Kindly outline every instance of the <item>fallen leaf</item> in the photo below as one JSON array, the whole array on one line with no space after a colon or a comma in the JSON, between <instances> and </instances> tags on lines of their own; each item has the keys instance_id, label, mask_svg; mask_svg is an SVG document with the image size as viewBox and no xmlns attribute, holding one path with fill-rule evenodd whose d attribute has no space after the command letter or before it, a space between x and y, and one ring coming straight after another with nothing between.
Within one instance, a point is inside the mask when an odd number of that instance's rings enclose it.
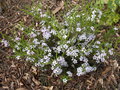
<instances>
[{"instance_id":1,"label":"fallen leaf","mask_svg":"<svg viewBox=\"0 0 120 90\"><path fill-rule=\"evenodd\" d=\"M111 78L116 85L117 85L117 81L114 75L112 73Z\"/></svg>"},{"instance_id":2,"label":"fallen leaf","mask_svg":"<svg viewBox=\"0 0 120 90\"><path fill-rule=\"evenodd\" d=\"M13 61L12 60L12 64L13 65L9 66L13 68L16 67Z\"/></svg>"},{"instance_id":3,"label":"fallen leaf","mask_svg":"<svg viewBox=\"0 0 120 90\"><path fill-rule=\"evenodd\" d=\"M37 68L33 66L31 68L33 73L36 75L37 73Z\"/></svg>"},{"instance_id":4,"label":"fallen leaf","mask_svg":"<svg viewBox=\"0 0 120 90\"><path fill-rule=\"evenodd\" d=\"M118 68L119 65L116 59L115 61L114 59L113 64L114 69Z\"/></svg>"},{"instance_id":5,"label":"fallen leaf","mask_svg":"<svg viewBox=\"0 0 120 90\"><path fill-rule=\"evenodd\" d=\"M103 84L103 79L101 78L99 78L98 81L102 86Z\"/></svg>"},{"instance_id":6,"label":"fallen leaf","mask_svg":"<svg viewBox=\"0 0 120 90\"><path fill-rule=\"evenodd\" d=\"M26 75L22 77L27 80L29 78L29 74L27 73L24 74Z\"/></svg>"},{"instance_id":7,"label":"fallen leaf","mask_svg":"<svg viewBox=\"0 0 120 90\"><path fill-rule=\"evenodd\" d=\"M17 88L19 89L15 89L18 90L28 90L24 88Z\"/></svg>"},{"instance_id":8,"label":"fallen leaf","mask_svg":"<svg viewBox=\"0 0 120 90\"><path fill-rule=\"evenodd\" d=\"M107 67L102 73L102 75L106 74L107 73L111 70L111 67Z\"/></svg>"},{"instance_id":9,"label":"fallen leaf","mask_svg":"<svg viewBox=\"0 0 120 90\"><path fill-rule=\"evenodd\" d=\"M48 87L44 86L42 87L46 90L53 90L53 86Z\"/></svg>"},{"instance_id":10,"label":"fallen leaf","mask_svg":"<svg viewBox=\"0 0 120 90\"><path fill-rule=\"evenodd\" d=\"M33 81L36 85L40 85L40 82L33 77L32 79Z\"/></svg>"},{"instance_id":11,"label":"fallen leaf","mask_svg":"<svg viewBox=\"0 0 120 90\"><path fill-rule=\"evenodd\" d=\"M53 11L52 13L55 14L59 11L64 8L64 1L61 1L60 4L61 5L54 10Z\"/></svg>"}]
</instances>

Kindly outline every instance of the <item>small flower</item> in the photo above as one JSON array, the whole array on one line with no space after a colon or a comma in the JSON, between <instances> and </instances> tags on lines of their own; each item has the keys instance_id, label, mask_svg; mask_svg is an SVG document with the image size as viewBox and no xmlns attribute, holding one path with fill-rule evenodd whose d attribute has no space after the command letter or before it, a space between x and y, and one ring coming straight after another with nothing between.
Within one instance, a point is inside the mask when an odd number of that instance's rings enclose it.
<instances>
[{"instance_id":1,"label":"small flower","mask_svg":"<svg viewBox=\"0 0 120 90\"><path fill-rule=\"evenodd\" d=\"M23 31L24 29L22 26L21 30Z\"/></svg>"},{"instance_id":2,"label":"small flower","mask_svg":"<svg viewBox=\"0 0 120 90\"><path fill-rule=\"evenodd\" d=\"M80 32L82 29L80 28L76 28L76 31Z\"/></svg>"},{"instance_id":3,"label":"small flower","mask_svg":"<svg viewBox=\"0 0 120 90\"><path fill-rule=\"evenodd\" d=\"M68 80L65 78L61 80L63 80L63 83L67 83Z\"/></svg>"},{"instance_id":4,"label":"small flower","mask_svg":"<svg viewBox=\"0 0 120 90\"><path fill-rule=\"evenodd\" d=\"M51 35L50 32L44 32L43 34L43 38L48 39L52 36Z\"/></svg>"},{"instance_id":5,"label":"small flower","mask_svg":"<svg viewBox=\"0 0 120 90\"><path fill-rule=\"evenodd\" d=\"M86 72L91 72L96 70L96 68L94 67L88 66L85 68Z\"/></svg>"},{"instance_id":6,"label":"small flower","mask_svg":"<svg viewBox=\"0 0 120 90\"><path fill-rule=\"evenodd\" d=\"M89 28L93 31L95 31L95 28L92 26Z\"/></svg>"},{"instance_id":7,"label":"small flower","mask_svg":"<svg viewBox=\"0 0 120 90\"><path fill-rule=\"evenodd\" d=\"M51 34L56 35L57 34L55 30L52 29L50 33L53 33Z\"/></svg>"},{"instance_id":8,"label":"small flower","mask_svg":"<svg viewBox=\"0 0 120 90\"><path fill-rule=\"evenodd\" d=\"M76 15L76 17L80 17L80 15Z\"/></svg>"},{"instance_id":9,"label":"small flower","mask_svg":"<svg viewBox=\"0 0 120 90\"><path fill-rule=\"evenodd\" d=\"M100 41L96 41L96 44L101 44L101 42Z\"/></svg>"},{"instance_id":10,"label":"small flower","mask_svg":"<svg viewBox=\"0 0 120 90\"><path fill-rule=\"evenodd\" d=\"M53 71L53 72L56 76L61 74L62 73L62 69L58 67L56 67Z\"/></svg>"},{"instance_id":11,"label":"small flower","mask_svg":"<svg viewBox=\"0 0 120 90\"><path fill-rule=\"evenodd\" d=\"M66 72L70 78L71 76L72 78L72 72L68 71Z\"/></svg>"},{"instance_id":12,"label":"small flower","mask_svg":"<svg viewBox=\"0 0 120 90\"><path fill-rule=\"evenodd\" d=\"M3 39L2 39L1 43L6 47L10 46L9 45L9 42L7 40Z\"/></svg>"},{"instance_id":13,"label":"small flower","mask_svg":"<svg viewBox=\"0 0 120 90\"><path fill-rule=\"evenodd\" d=\"M66 62L64 57L61 56L57 58L58 63L62 66L68 66L67 62Z\"/></svg>"},{"instance_id":14,"label":"small flower","mask_svg":"<svg viewBox=\"0 0 120 90\"><path fill-rule=\"evenodd\" d=\"M66 39L67 37L67 35L64 35L63 38Z\"/></svg>"},{"instance_id":15,"label":"small flower","mask_svg":"<svg viewBox=\"0 0 120 90\"><path fill-rule=\"evenodd\" d=\"M39 43L37 38L36 37L33 41L33 43L37 45L38 44L40 44L40 41Z\"/></svg>"},{"instance_id":16,"label":"small flower","mask_svg":"<svg viewBox=\"0 0 120 90\"><path fill-rule=\"evenodd\" d=\"M79 40L84 40L88 37L86 37L86 33L83 34L78 36Z\"/></svg>"},{"instance_id":17,"label":"small flower","mask_svg":"<svg viewBox=\"0 0 120 90\"><path fill-rule=\"evenodd\" d=\"M75 64L79 63L78 62L76 59L72 58L73 63Z\"/></svg>"},{"instance_id":18,"label":"small flower","mask_svg":"<svg viewBox=\"0 0 120 90\"><path fill-rule=\"evenodd\" d=\"M67 43L66 45L65 43L63 46L64 49L67 49L68 47Z\"/></svg>"},{"instance_id":19,"label":"small flower","mask_svg":"<svg viewBox=\"0 0 120 90\"><path fill-rule=\"evenodd\" d=\"M85 73L84 71L83 73L83 68L82 67L78 67L77 70L77 76L84 75Z\"/></svg>"},{"instance_id":20,"label":"small flower","mask_svg":"<svg viewBox=\"0 0 120 90\"><path fill-rule=\"evenodd\" d=\"M30 34L30 38L33 38L37 36L34 32L31 32Z\"/></svg>"},{"instance_id":21,"label":"small flower","mask_svg":"<svg viewBox=\"0 0 120 90\"><path fill-rule=\"evenodd\" d=\"M110 55L113 55L113 48L108 51Z\"/></svg>"},{"instance_id":22,"label":"small flower","mask_svg":"<svg viewBox=\"0 0 120 90\"><path fill-rule=\"evenodd\" d=\"M19 41L20 39L21 38L17 37L16 36L15 41Z\"/></svg>"},{"instance_id":23,"label":"small flower","mask_svg":"<svg viewBox=\"0 0 120 90\"><path fill-rule=\"evenodd\" d=\"M118 30L118 28L116 27L114 27L114 30Z\"/></svg>"},{"instance_id":24,"label":"small flower","mask_svg":"<svg viewBox=\"0 0 120 90\"><path fill-rule=\"evenodd\" d=\"M16 59L19 60L20 58L20 56L16 56Z\"/></svg>"}]
</instances>

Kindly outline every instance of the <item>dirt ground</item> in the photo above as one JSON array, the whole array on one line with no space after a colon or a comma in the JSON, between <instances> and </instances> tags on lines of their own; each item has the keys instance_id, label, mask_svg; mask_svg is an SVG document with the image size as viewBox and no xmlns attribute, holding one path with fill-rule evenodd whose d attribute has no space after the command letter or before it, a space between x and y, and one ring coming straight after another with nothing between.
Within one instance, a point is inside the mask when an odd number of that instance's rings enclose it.
<instances>
[{"instance_id":1,"label":"dirt ground","mask_svg":"<svg viewBox=\"0 0 120 90\"><path fill-rule=\"evenodd\" d=\"M42 72L38 67L34 67L31 63L20 60L15 60L7 58L11 53L9 52L12 51L8 48L3 48L1 45L0 47L0 90L120 90L120 56L117 56L117 55L110 58L111 59L107 62L100 64L97 70L97 71L89 73L89 74L83 76L77 77L78 76L73 76L73 80L69 81L67 84L63 84L60 80L59 78L53 77L50 76L50 72ZM24 21L26 25L28 25L33 21L32 17L24 14L24 13L19 9L24 8L25 5L30 5L33 3L29 0L16 0L10 4L9 8L6 9L0 16L0 32L4 33L8 33L12 29L16 23L20 21ZM43 0L43 3L46 8L48 7L49 8L54 11L59 5L61 1L62 0ZM78 0L73 0L70 2L74 4L78 3ZM119 47L116 51L120 54L120 49ZM56 11L57 16L59 15L59 11L60 10ZM1 35L0 37L1 39Z\"/></svg>"}]
</instances>

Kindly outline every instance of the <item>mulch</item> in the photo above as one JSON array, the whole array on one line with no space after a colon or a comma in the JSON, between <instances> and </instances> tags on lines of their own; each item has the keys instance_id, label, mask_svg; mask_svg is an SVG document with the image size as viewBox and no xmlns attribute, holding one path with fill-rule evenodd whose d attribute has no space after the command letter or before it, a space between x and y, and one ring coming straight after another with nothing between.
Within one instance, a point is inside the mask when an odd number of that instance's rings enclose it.
<instances>
[{"instance_id":1,"label":"mulch","mask_svg":"<svg viewBox=\"0 0 120 90\"><path fill-rule=\"evenodd\" d=\"M40 67L35 67L32 63L21 60L17 60L8 58L7 56L9 56L11 51L11 50L7 48L2 48L4 47L0 46L0 90L120 90L120 56L115 56L110 58L110 60L106 61L106 62L99 65L98 69L94 72L89 73L83 76L77 77L78 76L73 76L73 80L69 81L68 82L67 84L63 84L59 78L57 77L52 77L48 71L44 72L43 72L38 68ZM20 9L24 7L26 5L30 5L33 3L29 0L15 0L15 2L10 4L11 5L9 9L5 10L3 14L0 17L0 32L7 33L11 30L17 22L21 21L25 22L26 25L28 25L33 21L32 17L24 14ZM43 4L47 5L46 6L46 8L51 8L49 9L54 10L59 6L60 0L43 0ZM120 48L118 48L118 52L120 55ZM78 1L76 0L71 0L74 1ZM59 14L58 12L57 15Z\"/></svg>"}]
</instances>

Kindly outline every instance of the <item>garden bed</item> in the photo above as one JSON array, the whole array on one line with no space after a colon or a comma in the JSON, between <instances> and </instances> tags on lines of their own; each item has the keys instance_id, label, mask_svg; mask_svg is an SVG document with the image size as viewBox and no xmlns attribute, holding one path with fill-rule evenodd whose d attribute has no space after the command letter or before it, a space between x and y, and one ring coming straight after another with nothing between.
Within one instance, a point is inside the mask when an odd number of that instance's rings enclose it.
<instances>
[{"instance_id":1,"label":"garden bed","mask_svg":"<svg viewBox=\"0 0 120 90\"><path fill-rule=\"evenodd\" d=\"M107 90L113 90L117 89L119 90L120 86L120 65L120 57L116 55L117 56L112 56L107 62L101 63L96 71L95 71L79 77L73 76L73 80L69 81L68 82L67 84L63 84L63 82L58 77L54 77L50 76L50 71L43 72L37 67L36 67L30 63L20 60L21 61L17 60L10 59L5 56L7 56L11 55L11 49L7 48L2 48L4 47L0 46L0 89L7 90L92 90L102 90L100 89ZM13 26L20 21L26 22L25 23L26 25L30 25L34 20L29 15L25 15L20 9L24 7L25 5L29 5L33 3L31 2L26 0L24 1L20 0L20 2L19 3L15 3L9 7L12 7L10 8L3 13L0 17L0 32L7 33L9 33L9 30L13 30L11 29L15 27ZM54 0L50 2L46 0L46 1L42 2L47 5L46 6L49 4L48 8L49 7L53 12L60 4L60 1L56 2L55 1L57 0ZM56 11L56 13L59 19L61 20L59 16L59 12L62 12L62 7L60 10ZM117 51L119 55L120 53L120 47L118 45ZM77 4L76 0L74 1L70 3ZM120 25L119 23L116 25Z\"/></svg>"}]
</instances>

